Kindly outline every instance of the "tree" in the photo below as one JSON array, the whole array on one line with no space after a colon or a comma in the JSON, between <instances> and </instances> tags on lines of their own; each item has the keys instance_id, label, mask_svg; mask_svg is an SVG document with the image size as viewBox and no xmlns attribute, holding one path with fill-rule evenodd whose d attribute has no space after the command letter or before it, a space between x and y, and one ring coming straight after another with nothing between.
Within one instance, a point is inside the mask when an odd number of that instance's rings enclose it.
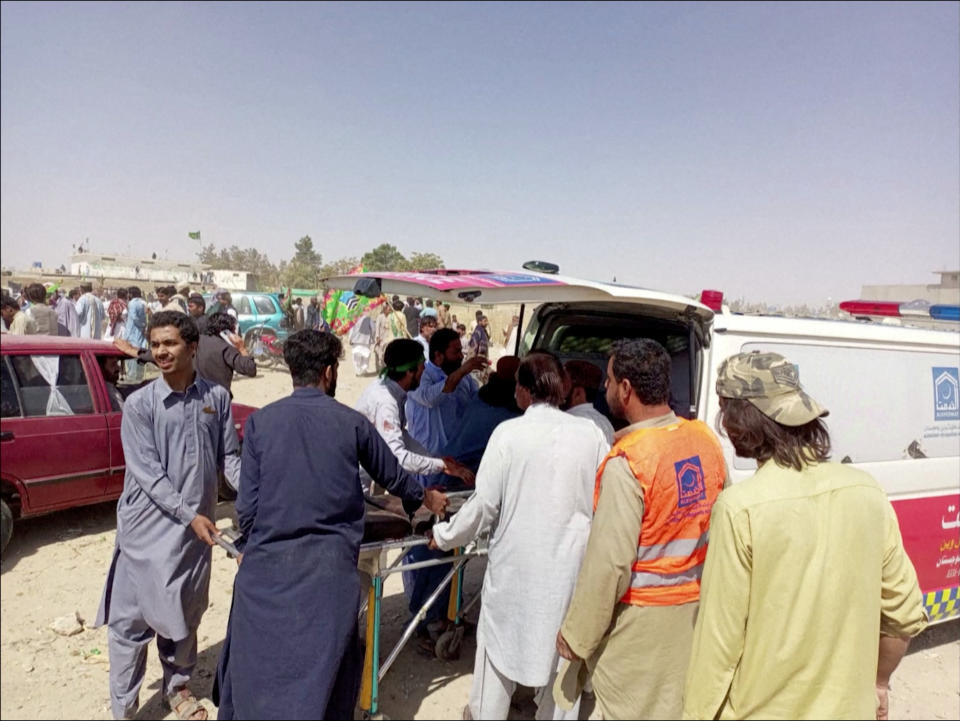
<instances>
[{"instance_id":1,"label":"tree","mask_svg":"<svg viewBox=\"0 0 960 721\"><path fill-rule=\"evenodd\" d=\"M393 271L404 270L408 267L408 262L395 246L385 243L363 255L361 261L366 271Z\"/></svg>"},{"instance_id":2,"label":"tree","mask_svg":"<svg viewBox=\"0 0 960 721\"><path fill-rule=\"evenodd\" d=\"M317 288L319 284L320 271L322 260L321 255L314 250L312 239L307 234L295 243L295 253L289 264L284 268L281 277L283 284L290 287L305 288Z\"/></svg>"},{"instance_id":3,"label":"tree","mask_svg":"<svg viewBox=\"0 0 960 721\"><path fill-rule=\"evenodd\" d=\"M319 272L320 278L338 275L343 275L348 273L360 264L360 260L355 257L345 257L321 266Z\"/></svg>"},{"instance_id":4,"label":"tree","mask_svg":"<svg viewBox=\"0 0 960 721\"><path fill-rule=\"evenodd\" d=\"M215 266L219 257L214 244L211 243L202 247L197 254L198 259L200 263Z\"/></svg>"},{"instance_id":5,"label":"tree","mask_svg":"<svg viewBox=\"0 0 960 721\"><path fill-rule=\"evenodd\" d=\"M409 270L430 270L434 269L445 268L444 262L440 256L434 253L418 253L416 252L411 254L408 262Z\"/></svg>"},{"instance_id":6,"label":"tree","mask_svg":"<svg viewBox=\"0 0 960 721\"><path fill-rule=\"evenodd\" d=\"M258 286L268 288L276 286L280 282L276 266L270 261L268 257L254 248L242 249L235 245L218 251L212 243L204 247L196 254L200 262L209 265L216 270L226 269L244 271L256 275Z\"/></svg>"},{"instance_id":7,"label":"tree","mask_svg":"<svg viewBox=\"0 0 960 721\"><path fill-rule=\"evenodd\" d=\"M299 263L309 268L318 269L322 262L322 258L320 254L314 250L312 239L309 235L305 235L295 243L295 253L290 263Z\"/></svg>"}]
</instances>

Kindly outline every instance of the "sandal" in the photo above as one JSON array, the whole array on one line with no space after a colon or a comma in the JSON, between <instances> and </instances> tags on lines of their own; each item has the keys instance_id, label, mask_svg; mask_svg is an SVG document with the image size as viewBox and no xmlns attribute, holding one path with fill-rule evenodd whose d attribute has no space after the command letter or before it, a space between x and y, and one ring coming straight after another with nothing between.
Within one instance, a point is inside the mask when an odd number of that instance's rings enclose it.
<instances>
[{"instance_id":1,"label":"sandal","mask_svg":"<svg viewBox=\"0 0 960 721\"><path fill-rule=\"evenodd\" d=\"M416 650L420 655L431 659L435 657L435 642L428 637L418 639Z\"/></svg>"},{"instance_id":2,"label":"sandal","mask_svg":"<svg viewBox=\"0 0 960 721\"><path fill-rule=\"evenodd\" d=\"M183 687L164 699L164 706L174 711L178 719L182 721L206 721L208 717L207 709L199 702L189 689Z\"/></svg>"}]
</instances>

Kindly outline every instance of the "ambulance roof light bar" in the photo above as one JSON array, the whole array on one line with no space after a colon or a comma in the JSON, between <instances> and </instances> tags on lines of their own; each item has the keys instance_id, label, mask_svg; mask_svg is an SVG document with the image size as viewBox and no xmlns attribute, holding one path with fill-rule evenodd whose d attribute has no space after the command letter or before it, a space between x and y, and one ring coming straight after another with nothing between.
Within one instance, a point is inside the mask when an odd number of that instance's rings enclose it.
<instances>
[{"instance_id":1,"label":"ambulance roof light bar","mask_svg":"<svg viewBox=\"0 0 960 721\"><path fill-rule=\"evenodd\" d=\"M885 317L900 317L946 321L960 321L960 305L933 304L923 301L914 301L905 303L886 301L862 300L842 301L838 308L856 317L880 316Z\"/></svg>"}]
</instances>

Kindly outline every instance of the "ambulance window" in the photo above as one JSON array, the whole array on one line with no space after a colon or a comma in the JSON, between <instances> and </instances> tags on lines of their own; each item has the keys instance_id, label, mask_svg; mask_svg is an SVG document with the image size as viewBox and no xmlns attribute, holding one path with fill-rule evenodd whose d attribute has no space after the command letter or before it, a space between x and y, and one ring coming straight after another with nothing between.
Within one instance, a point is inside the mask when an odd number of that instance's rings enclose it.
<instances>
[{"instance_id":1,"label":"ambulance window","mask_svg":"<svg viewBox=\"0 0 960 721\"><path fill-rule=\"evenodd\" d=\"M592 362L605 370L609 354L615 342L622 339L651 339L661 344L671 356L671 392L669 404L679 416L690 418L696 416L691 407L689 332L682 324L649 318L597 313L562 314L547 316L540 328L535 347L556 353L563 362L576 359ZM602 413L610 415L605 399L601 393L594 405ZM611 417L616 429L626 423ZM699 365L699 358L694 361Z\"/></svg>"},{"instance_id":2,"label":"ambulance window","mask_svg":"<svg viewBox=\"0 0 960 721\"><path fill-rule=\"evenodd\" d=\"M958 360L955 354L946 353L833 346L775 343L749 343L742 346L743 353L758 350L779 353L798 366L801 384L806 391L830 411L824 420L830 432L832 445L831 461L839 462L847 456L854 464L922 458L956 457L960 432L960 406L958 400Z\"/></svg>"}]
</instances>

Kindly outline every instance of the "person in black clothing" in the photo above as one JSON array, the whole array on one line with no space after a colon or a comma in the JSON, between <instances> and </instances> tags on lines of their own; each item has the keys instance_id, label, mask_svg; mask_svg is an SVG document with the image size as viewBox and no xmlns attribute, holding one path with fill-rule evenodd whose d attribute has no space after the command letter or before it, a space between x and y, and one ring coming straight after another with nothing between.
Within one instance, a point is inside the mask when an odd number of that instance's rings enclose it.
<instances>
[{"instance_id":1,"label":"person in black clothing","mask_svg":"<svg viewBox=\"0 0 960 721\"><path fill-rule=\"evenodd\" d=\"M226 312L217 312L207 318L206 332L200 336L194 362L197 373L208 380L223 386L230 392L234 372L251 377L256 376L256 365L254 359L250 357L241 337L235 334L236 320ZM113 345L141 363L154 362L150 349L138 349L125 340L115 339ZM231 339L229 343L220 333L226 332Z\"/></svg>"},{"instance_id":2,"label":"person in black clothing","mask_svg":"<svg viewBox=\"0 0 960 721\"><path fill-rule=\"evenodd\" d=\"M408 334L409 332L411 338L415 338L419 333L420 309L415 304L415 297L407 297L407 303L403 308L403 312L406 319Z\"/></svg>"},{"instance_id":3,"label":"person in black clothing","mask_svg":"<svg viewBox=\"0 0 960 721\"><path fill-rule=\"evenodd\" d=\"M199 375L223 386L230 392L234 372L251 377L256 376L256 364L248 352L241 337L235 333L236 319L227 312L217 312L207 318L207 326L205 334L200 336L196 359L196 370ZM230 342L220 335L225 332Z\"/></svg>"}]
</instances>

